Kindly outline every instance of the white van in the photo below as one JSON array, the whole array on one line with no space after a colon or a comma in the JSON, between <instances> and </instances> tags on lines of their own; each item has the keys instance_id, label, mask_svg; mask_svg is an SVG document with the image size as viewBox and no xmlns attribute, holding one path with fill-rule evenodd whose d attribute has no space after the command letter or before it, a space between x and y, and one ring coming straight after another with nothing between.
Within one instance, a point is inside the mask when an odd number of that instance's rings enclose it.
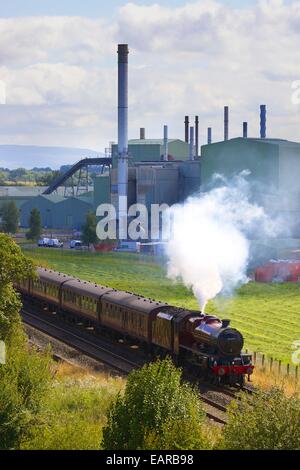
<instances>
[{"instance_id":1,"label":"white van","mask_svg":"<svg viewBox=\"0 0 300 470\"><path fill-rule=\"evenodd\" d=\"M41 247L48 247L49 241L50 241L49 238L43 238L38 241L38 246Z\"/></svg>"},{"instance_id":2,"label":"white van","mask_svg":"<svg viewBox=\"0 0 300 470\"><path fill-rule=\"evenodd\" d=\"M82 247L82 241L78 240L71 240L69 245L70 249L74 249L78 248L77 249Z\"/></svg>"},{"instance_id":3,"label":"white van","mask_svg":"<svg viewBox=\"0 0 300 470\"><path fill-rule=\"evenodd\" d=\"M62 248L63 246L63 242L59 241L61 240L55 239L50 239L48 245L49 247L56 248Z\"/></svg>"}]
</instances>

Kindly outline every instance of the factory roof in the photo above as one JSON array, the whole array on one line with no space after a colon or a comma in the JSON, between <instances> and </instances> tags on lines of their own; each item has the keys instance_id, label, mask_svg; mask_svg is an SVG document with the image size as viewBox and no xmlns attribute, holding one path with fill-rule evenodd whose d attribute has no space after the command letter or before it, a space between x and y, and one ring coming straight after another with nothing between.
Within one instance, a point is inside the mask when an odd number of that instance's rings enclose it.
<instances>
[{"instance_id":1,"label":"factory roof","mask_svg":"<svg viewBox=\"0 0 300 470\"><path fill-rule=\"evenodd\" d=\"M137 145L164 145L164 140L162 139L132 139L128 142L130 146L132 144ZM180 139L168 139L169 144L170 143L178 141L180 141Z\"/></svg>"},{"instance_id":2,"label":"factory roof","mask_svg":"<svg viewBox=\"0 0 300 470\"><path fill-rule=\"evenodd\" d=\"M272 138L263 138L265 139L257 138L251 138L235 137L237 138L233 138L226 141L221 141L211 143L213 144L208 144L201 146L204 147L216 144L224 144L226 145L230 143L239 142L247 143L252 142L264 144L281 146L288 147L296 147L300 146L300 143L298 142L289 141L284 139Z\"/></svg>"}]
</instances>

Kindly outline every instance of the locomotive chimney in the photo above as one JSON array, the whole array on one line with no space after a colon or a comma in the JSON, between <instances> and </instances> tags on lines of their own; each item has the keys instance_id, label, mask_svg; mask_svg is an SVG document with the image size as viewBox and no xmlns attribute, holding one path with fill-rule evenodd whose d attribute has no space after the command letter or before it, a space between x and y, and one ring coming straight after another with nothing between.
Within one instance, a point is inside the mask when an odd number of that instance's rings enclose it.
<instances>
[{"instance_id":1,"label":"locomotive chimney","mask_svg":"<svg viewBox=\"0 0 300 470\"><path fill-rule=\"evenodd\" d=\"M185 142L188 143L189 141L189 116L185 116L185 122L184 120L185 126Z\"/></svg>"},{"instance_id":2,"label":"locomotive chimney","mask_svg":"<svg viewBox=\"0 0 300 470\"><path fill-rule=\"evenodd\" d=\"M230 324L230 320L226 319L223 319L222 322L222 328L227 328Z\"/></svg>"},{"instance_id":3,"label":"locomotive chimney","mask_svg":"<svg viewBox=\"0 0 300 470\"><path fill-rule=\"evenodd\" d=\"M118 208L119 230L119 239L127 239L127 203L128 181L128 55L129 53L127 44L119 44L118 47Z\"/></svg>"}]
</instances>

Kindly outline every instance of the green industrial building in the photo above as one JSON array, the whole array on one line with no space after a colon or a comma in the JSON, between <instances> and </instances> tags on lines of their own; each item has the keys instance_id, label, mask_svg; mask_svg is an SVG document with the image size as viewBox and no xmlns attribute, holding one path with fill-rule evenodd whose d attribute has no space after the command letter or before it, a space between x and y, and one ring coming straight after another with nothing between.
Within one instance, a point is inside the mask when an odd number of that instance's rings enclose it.
<instances>
[{"instance_id":1,"label":"green industrial building","mask_svg":"<svg viewBox=\"0 0 300 470\"><path fill-rule=\"evenodd\" d=\"M129 166L131 166L138 162L157 162L163 160L164 148L164 139L133 139L128 141ZM168 139L168 150L169 160L187 160L189 157L189 144L179 139ZM117 167L118 151L118 145L113 143L112 148L113 167Z\"/></svg>"},{"instance_id":2,"label":"green industrial building","mask_svg":"<svg viewBox=\"0 0 300 470\"><path fill-rule=\"evenodd\" d=\"M86 219L86 216L89 211L93 210L93 199L86 197L71 197L65 198L54 194L52 195L41 195L24 203L20 210L20 222L22 227L28 227L28 224L31 210L35 208L40 212L42 225L44 228L71 229L76 229L80 230Z\"/></svg>"},{"instance_id":3,"label":"green industrial building","mask_svg":"<svg viewBox=\"0 0 300 470\"><path fill-rule=\"evenodd\" d=\"M230 140L207 145L201 147L201 184L202 188L208 187L211 183L213 175L217 173L222 175L226 178L230 178L245 170L250 170L249 181L261 187L263 191L271 194L279 191L300 194L300 144L284 140L276 139L235 138Z\"/></svg>"},{"instance_id":4,"label":"green industrial building","mask_svg":"<svg viewBox=\"0 0 300 470\"><path fill-rule=\"evenodd\" d=\"M285 236L300 236L300 143L277 139L234 138L230 140L202 146L201 167L201 191L206 191L212 188L214 184L213 175L220 174L229 181L235 176L244 171L249 170L246 178L249 183L250 197L261 206L270 214L281 219L281 225L286 227Z\"/></svg>"}]
</instances>

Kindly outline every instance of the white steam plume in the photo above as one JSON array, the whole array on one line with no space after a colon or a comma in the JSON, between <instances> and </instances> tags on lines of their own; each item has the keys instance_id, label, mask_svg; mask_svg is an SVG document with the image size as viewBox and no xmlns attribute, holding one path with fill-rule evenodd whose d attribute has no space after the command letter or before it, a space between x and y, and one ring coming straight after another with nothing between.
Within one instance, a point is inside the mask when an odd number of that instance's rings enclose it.
<instances>
[{"instance_id":1,"label":"white steam plume","mask_svg":"<svg viewBox=\"0 0 300 470\"><path fill-rule=\"evenodd\" d=\"M250 234L255 237L255 233L271 236L275 235L277 223L270 220L262 208L249 202L248 195L248 185L244 178L245 172L234 179L233 184L229 185L219 176L222 186L195 197L191 197L182 204L173 206L169 209L172 229L171 237L166 246L166 251L168 258L168 276L173 279L182 280L185 285L192 288L193 292L200 304L200 308L204 311L207 302L221 292L230 293L234 288L248 280L246 273L250 245L248 238Z\"/></svg>"}]
</instances>

